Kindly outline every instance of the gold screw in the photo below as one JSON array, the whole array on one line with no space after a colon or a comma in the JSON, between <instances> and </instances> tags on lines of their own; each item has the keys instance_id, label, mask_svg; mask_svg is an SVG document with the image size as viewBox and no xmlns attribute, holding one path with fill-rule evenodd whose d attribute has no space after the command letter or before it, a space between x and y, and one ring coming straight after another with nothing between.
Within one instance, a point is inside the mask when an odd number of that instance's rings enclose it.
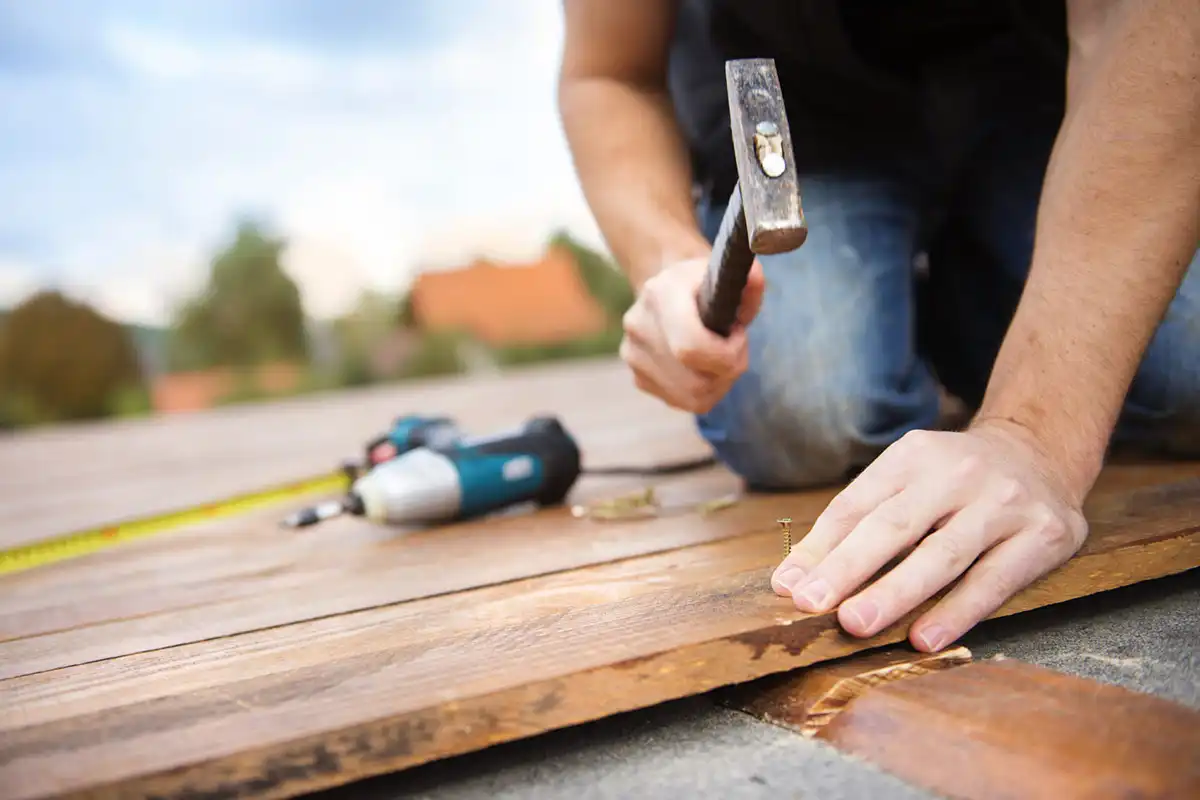
<instances>
[{"instance_id":1,"label":"gold screw","mask_svg":"<svg viewBox=\"0 0 1200 800\"><path fill-rule=\"evenodd\" d=\"M791 518L781 518L776 521L781 525L784 545L784 554L785 558L790 554L791 546Z\"/></svg>"}]
</instances>

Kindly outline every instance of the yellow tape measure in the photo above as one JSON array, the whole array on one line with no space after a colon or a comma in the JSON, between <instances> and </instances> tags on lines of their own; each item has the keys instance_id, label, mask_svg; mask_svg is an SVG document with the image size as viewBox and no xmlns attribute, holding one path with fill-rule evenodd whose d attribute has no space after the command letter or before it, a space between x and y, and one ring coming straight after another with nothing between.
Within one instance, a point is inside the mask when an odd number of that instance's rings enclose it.
<instances>
[{"instance_id":1,"label":"yellow tape measure","mask_svg":"<svg viewBox=\"0 0 1200 800\"><path fill-rule=\"evenodd\" d=\"M85 529L45 540L0 551L0 574L12 573L94 552L124 542L153 535L179 526L233 515L307 494L331 491L343 491L349 486L346 472L340 471L322 475L180 510Z\"/></svg>"}]
</instances>

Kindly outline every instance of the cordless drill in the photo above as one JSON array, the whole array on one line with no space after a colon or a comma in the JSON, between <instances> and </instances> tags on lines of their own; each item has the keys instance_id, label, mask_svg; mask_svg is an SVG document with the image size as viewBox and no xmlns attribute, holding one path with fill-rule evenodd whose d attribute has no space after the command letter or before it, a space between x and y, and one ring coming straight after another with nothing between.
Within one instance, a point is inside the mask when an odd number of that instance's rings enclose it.
<instances>
[{"instance_id":1,"label":"cordless drill","mask_svg":"<svg viewBox=\"0 0 1200 800\"><path fill-rule=\"evenodd\" d=\"M382 462L354 481L345 498L305 509L285 519L283 524L290 527L306 526L345 513L366 517L375 522L396 525L434 524L472 518L530 501L544 507L562 503L581 474L581 453L574 439L554 416L533 417L515 430L489 436L456 439L444 443L420 446Z\"/></svg>"}]
</instances>

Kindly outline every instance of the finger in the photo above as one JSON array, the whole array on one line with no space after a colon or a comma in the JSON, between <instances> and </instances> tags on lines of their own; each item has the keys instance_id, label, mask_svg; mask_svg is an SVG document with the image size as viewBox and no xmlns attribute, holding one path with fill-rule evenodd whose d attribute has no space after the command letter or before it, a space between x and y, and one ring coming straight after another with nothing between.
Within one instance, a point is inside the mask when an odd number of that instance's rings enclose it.
<instances>
[{"instance_id":1,"label":"finger","mask_svg":"<svg viewBox=\"0 0 1200 800\"><path fill-rule=\"evenodd\" d=\"M839 603L900 553L920 541L940 519L956 510L956 497L927 482L900 491L867 513L853 528L809 573L804 581L790 587L797 608L814 613L826 611Z\"/></svg>"},{"instance_id":2,"label":"finger","mask_svg":"<svg viewBox=\"0 0 1200 800\"><path fill-rule=\"evenodd\" d=\"M914 622L910 632L910 640L917 649L927 652L935 652L944 648L989 616L1014 595L1040 577L1064 563L1074 552L1073 547L1052 544L1034 529L1024 528L1021 532L995 546L969 570L963 578L940 602Z\"/></svg>"},{"instance_id":3,"label":"finger","mask_svg":"<svg viewBox=\"0 0 1200 800\"><path fill-rule=\"evenodd\" d=\"M854 529L870 510L897 494L903 487L904 473L885 458L898 442L876 459L832 499L810 528L776 570L772 577L772 586L778 594L790 595L793 586L800 582Z\"/></svg>"},{"instance_id":4,"label":"finger","mask_svg":"<svg viewBox=\"0 0 1200 800\"><path fill-rule=\"evenodd\" d=\"M765 292L765 275L761 263L756 259L752 264L743 293L737 316L738 324L743 327L748 326L757 315L760 310Z\"/></svg>"},{"instance_id":5,"label":"finger","mask_svg":"<svg viewBox=\"0 0 1200 800\"><path fill-rule=\"evenodd\" d=\"M703 325L693 299L681 293L679 297L672 299L672 309L661 317L660 327L668 348L681 365L691 371L718 378L725 377L733 372L740 354L741 340L717 335Z\"/></svg>"},{"instance_id":6,"label":"finger","mask_svg":"<svg viewBox=\"0 0 1200 800\"><path fill-rule=\"evenodd\" d=\"M991 504L975 503L955 514L941 528L925 537L903 561L862 591L842 603L839 609L839 622L846 631L857 636L871 636L890 625L936 594L962 574L980 554L1021 530L1022 518L1017 514Z\"/></svg>"}]
</instances>

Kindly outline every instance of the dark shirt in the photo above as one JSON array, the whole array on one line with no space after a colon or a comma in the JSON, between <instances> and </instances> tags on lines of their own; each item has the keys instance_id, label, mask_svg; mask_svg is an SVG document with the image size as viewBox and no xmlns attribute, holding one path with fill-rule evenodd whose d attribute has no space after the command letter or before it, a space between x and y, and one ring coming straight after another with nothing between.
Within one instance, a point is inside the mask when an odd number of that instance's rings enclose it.
<instances>
[{"instance_id":1,"label":"dark shirt","mask_svg":"<svg viewBox=\"0 0 1200 800\"><path fill-rule=\"evenodd\" d=\"M1015 102L1060 102L1065 65L1065 19L1062 0L682 0L671 60L670 90L688 144L698 185L718 197L726 197L736 179L724 75L724 60L745 57L774 57L786 106L796 159L802 172L885 168L916 147L929 146L931 96L957 83L953 102L971 104L975 84L979 103L1008 98Z\"/></svg>"}]
</instances>

